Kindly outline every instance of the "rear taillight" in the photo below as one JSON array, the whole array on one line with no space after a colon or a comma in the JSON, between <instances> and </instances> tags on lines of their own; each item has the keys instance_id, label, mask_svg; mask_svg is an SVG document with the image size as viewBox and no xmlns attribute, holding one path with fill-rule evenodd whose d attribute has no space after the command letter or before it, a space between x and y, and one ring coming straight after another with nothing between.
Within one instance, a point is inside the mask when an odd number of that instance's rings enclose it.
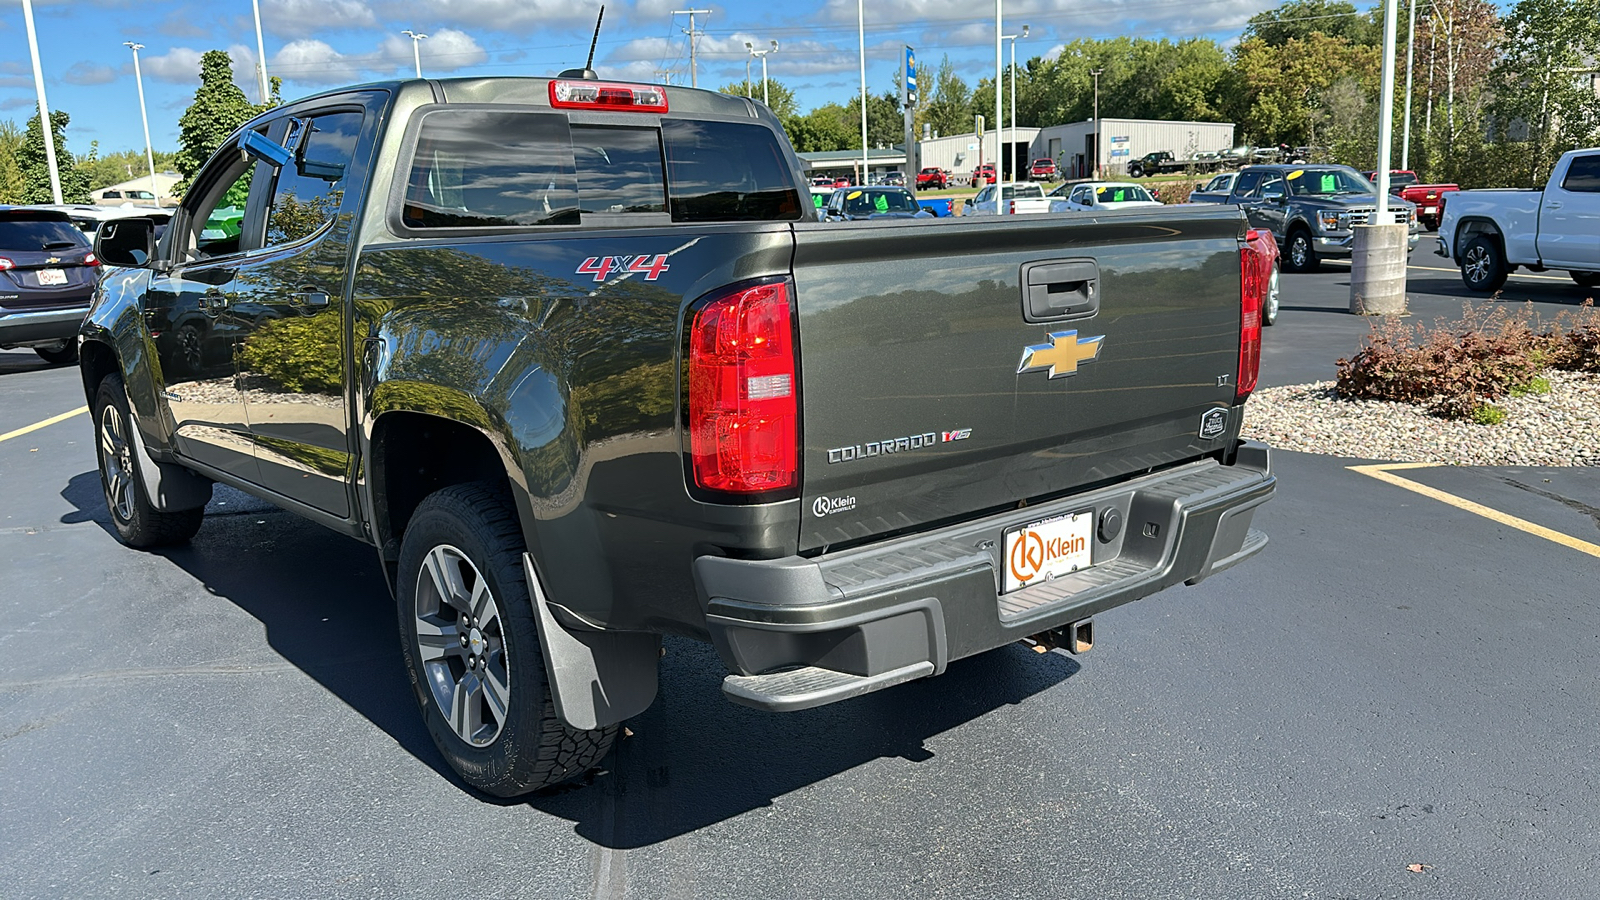
<instances>
[{"instance_id":1,"label":"rear taillight","mask_svg":"<svg viewBox=\"0 0 1600 900\"><path fill-rule=\"evenodd\" d=\"M1242 403L1254 390L1259 375L1262 329L1262 306L1269 276L1261 253L1251 244L1247 244L1240 250L1240 273L1241 277L1240 298L1241 321L1235 403Z\"/></svg>"},{"instance_id":2,"label":"rear taillight","mask_svg":"<svg viewBox=\"0 0 1600 900\"><path fill-rule=\"evenodd\" d=\"M707 491L748 495L794 490L798 483L798 423L796 363L788 281L775 281L739 288L706 301L693 313L688 342L688 420L692 476L696 486Z\"/></svg>"},{"instance_id":3,"label":"rear taillight","mask_svg":"<svg viewBox=\"0 0 1600 900\"><path fill-rule=\"evenodd\" d=\"M88 266L100 266L102 263L93 252L87 254L83 261L83 265Z\"/></svg>"},{"instance_id":4,"label":"rear taillight","mask_svg":"<svg viewBox=\"0 0 1600 900\"><path fill-rule=\"evenodd\" d=\"M0 271L6 271L15 267L13 261L7 258L0 257Z\"/></svg>"},{"instance_id":5,"label":"rear taillight","mask_svg":"<svg viewBox=\"0 0 1600 900\"><path fill-rule=\"evenodd\" d=\"M668 113L668 98L663 86L585 81L554 80L549 83L550 104L555 108L574 109L602 109L614 111L634 111L656 113Z\"/></svg>"}]
</instances>

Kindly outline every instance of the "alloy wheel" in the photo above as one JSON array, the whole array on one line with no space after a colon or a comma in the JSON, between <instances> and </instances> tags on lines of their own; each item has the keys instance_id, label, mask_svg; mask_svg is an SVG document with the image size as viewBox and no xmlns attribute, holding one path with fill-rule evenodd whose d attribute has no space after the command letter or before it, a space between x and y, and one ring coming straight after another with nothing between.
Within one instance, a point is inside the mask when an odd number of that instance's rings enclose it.
<instances>
[{"instance_id":1,"label":"alloy wheel","mask_svg":"<svg viewBox=\"0 0 1600 900\"><path fill-rule=\"evenodd\" d=\"M1464 273L1469 281L1475 284L1483 282L1487 279L1491 261L1487 250L1480 246L1474 246L1466 252L1463 268Z\"/></svg>"},{"instance_id":2,"label":"alloy wheel","mask_svg":"<svg viewBox=\"0 0 1600 900\"><path fill-rule=\"evenodd\" d=\"M433 548L423 561L415 595L416 647L431 696L458 737L475 747L488 746L499 736L510 713L510 675L502 620L490 586L475 564L460 549L443 544Z\"/></svg>"},{"instance_id":3,"label":"alloy wheel","mask_svg":"<svg viewBox=\"0 0 1600 900\"><path fill-rule=\"evenodd\" d=\"M132 454L125 420L117 406L107 403L101 412L100 439L103 485L106 495L108 506L120 522L128 522L133 516Z\"/></svg>"}]
</instances>

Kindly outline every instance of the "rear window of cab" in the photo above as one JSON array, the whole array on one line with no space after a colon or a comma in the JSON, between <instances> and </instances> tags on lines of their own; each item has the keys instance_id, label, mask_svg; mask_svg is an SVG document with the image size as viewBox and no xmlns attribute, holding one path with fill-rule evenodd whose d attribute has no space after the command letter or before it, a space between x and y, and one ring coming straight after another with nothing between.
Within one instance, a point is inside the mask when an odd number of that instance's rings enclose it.
<instances>
[{"instance_id":1,"label":"rear window of cab","mask_svg":"<svg viewBox=\"0 0 1600 900\"><path fill-rule=\"evenodd\" d=\"M421 113L399 216L408 229L477 228L688 223L726 221L785 221L801 219L804 207L782 150L770 129L751 123L665 119L649 125L573 124L564 113L443 107Z\"/></svg>"}]
</instances>

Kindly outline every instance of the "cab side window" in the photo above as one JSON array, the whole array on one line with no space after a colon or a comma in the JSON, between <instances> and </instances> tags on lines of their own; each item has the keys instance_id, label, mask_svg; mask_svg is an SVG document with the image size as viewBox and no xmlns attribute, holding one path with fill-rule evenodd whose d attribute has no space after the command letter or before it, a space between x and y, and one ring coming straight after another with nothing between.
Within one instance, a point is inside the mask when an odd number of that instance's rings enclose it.
<instances>
[{"instance_id":1,"label":"cab side window","mask_svg":"<svg viewBox=\"0 0 1600 900\"><path fill-rule=\"evenodd\" d=\"M1259 188L1264 178L1264 173L1258 172L1244 172L1239 175L1234 187L1234 195L1243 198L1254 198L1259 196Z\"/></svg>"},{"instance_id":2,"label":"cab side window","mask_svg":"<svg viewBox=\"0 0 1600 900\"><path fill-rule=\"evenodd\" d=\"M247 211L252 187L257 177L268 178L271 170L266 164L242 157L235 145L227 145L216 157L218 167L214 176L211 171L202 171L185 205L188 215L188 224L184 236L186 242L177 257L181 261L193 261L233 255L257 249L260 245L259 228L251 226Z\"/></svg>"},{"instance_id":3,"label":"cab side window","mask_svg":"<svg viewBox=\"0 0 1600 900\"><path fill-rule=\"evenodd\" d=\"M266 223L266 246L276 246L295 242L316 234L333 220L340 208L345 190L345 182L361 130L362 113L350 111L317 116L291 123L291 132L301 129L294 160L277 173Z\"/></svg>"},{"instance_id":4,"label":"cab side window","mask_svg":"<svg viewBox=\"0 0 1600 900\"><path fill-rule=\"evenodd\" d=\"M1572 159L1562 185L1562 189L1573 192L1600 192L1600 154L1579 156Z\"/></svg>"}]
</instances>

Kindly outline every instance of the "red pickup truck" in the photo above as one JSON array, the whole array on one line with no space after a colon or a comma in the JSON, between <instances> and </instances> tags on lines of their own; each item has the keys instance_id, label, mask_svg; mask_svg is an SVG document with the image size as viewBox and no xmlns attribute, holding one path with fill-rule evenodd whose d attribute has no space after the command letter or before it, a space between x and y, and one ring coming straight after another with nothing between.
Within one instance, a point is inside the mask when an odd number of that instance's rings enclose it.
<instances>
[{"instance_id":1,"label":"red pickup truck","mask_svg":"<svg viewBox=\"0 0 1600 900\"><path fill-rule=\"evenodd\" d=\"M1390 170L1390 192L1416 205L1418 221L1430 231L1437 231L1442 216L1445 194L1460 191L1459 185L1453 183L1421 184L1415 172L1410 170ZM1377 171L1364 172L1367 178L1375 183Z\"/></svg>"},{"instance_id":2,"label":"red pickup truck","mask_svg":"<svg viewBox=\"0 0 1600 900\"><path fill-rule=\"evenodd\" d=\"M1058 176L1058 168L1054 160L1047 158L1033 160L1030 171L1030 179L1035 180L1055 180Z\"/></svg>"},{"instance_id":3,"label":"red pickup truck","mask_svg":"<svg viewBox=\"0 0 1600 900\"><path fill-rule=\"evenodd\" d=\"M975 187L980 187L986 184L995 184L997 180L995 166L992 164L984 164L977 167L974 172L972 178L972 185Z\"/></svg>"},{"instance_id":4,"label":"red pickup truck","mask_svg":"<svg viewBox=\"0 0 1600 900\"><path fill-rule=\"evenodd\" d=\"M936 167L926 167L919 171L916 178L916 188L921 189L944 189L949 186L950 176L946 170Z\"/></svg>"}]
</instances>

